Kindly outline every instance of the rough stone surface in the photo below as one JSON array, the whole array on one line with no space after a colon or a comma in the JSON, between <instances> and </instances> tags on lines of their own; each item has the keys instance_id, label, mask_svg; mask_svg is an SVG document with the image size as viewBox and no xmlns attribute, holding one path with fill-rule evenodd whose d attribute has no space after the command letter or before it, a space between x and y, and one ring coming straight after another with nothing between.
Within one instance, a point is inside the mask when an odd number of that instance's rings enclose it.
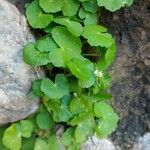
<instances>
[{"instance_id":1,"label":"rough stone surface","mask_svg":"<svg viewBox=\"0 0 150 150\"><path fill-rule=\"evenodd\" d=\"M37 109L38 105L37 102L35 102L31 101L28 96L27 98L27 93L30 89L31 83L36 77L36 71L31 68L23 62L21 51L23 47L23 46L27 41L32 40L34 39L32 35L30 33L27 28L25 17L22 16L19 12L17 8L5 0L0 0L0 124L3 124L15 121L26 117Z\"/></svg>"},{"instance_id":2,"label":"rough stone surface","mask_svg":"<svg viewBox=\"0 0 150 150\"><path fill-rule=\"evenodd\" d=\"M114 145L111 140L107 139L103 139L101 140L95 137L91 137L93 138L89 138L89 139L83 146L82 150L119 150L119 148L116 149Z\"/></svg>"},{"instance_id":3,"label":"rough stone surface","mask_svg":"<svg viewBox=\"0 0 150 150\"><path fill-rule=\"evenodd\" d=\"M118 49L117 56L116 60L110 71L114 83L111 90L114 96L114 101L113 99L112 104L116 110L120 117L119 125L117 131L113 134L112 139L115 143L115 144L120 146L122 150L132 150L133 146L136 141L136 139L142 136L150 130L150 0L135 0L134 5L129 8L120 10L114 13L104 12L102 22L109 28L111 33L113 34L117 41L117 45Z\"/></svg>"},{"instance_id":4,"label":"rough stone surface","mask_svg":"<svg viewBox=\"0 0 150 150\"><path fill-rule=\"evenodd\" d=\"M141 137L139 138L137 144L134 145L133 150L150 150L150 133L145 134L143 137Z\"/></svg>"},{"instance_id":5,"label":"rough stone surface","mask_svg":"<svg viewBox=\"0 0 150 150\"><path fill-rule=\"evenodd\" d=\"M23 15L25 12L25 4L31 2L33 0L6 0L16 6Z\"/></svg>"}]
</instances>

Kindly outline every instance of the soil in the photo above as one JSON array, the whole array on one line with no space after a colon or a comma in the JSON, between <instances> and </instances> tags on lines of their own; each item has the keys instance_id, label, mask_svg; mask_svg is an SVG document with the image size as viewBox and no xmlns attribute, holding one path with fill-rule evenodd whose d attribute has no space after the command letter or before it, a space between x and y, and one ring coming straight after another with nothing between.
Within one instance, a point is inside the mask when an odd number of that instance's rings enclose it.
<instances>
[{"instance_id":1,"label":"soil","mask_svg":"<svg viewBox=\"0 0 150 150\"><path fill-rule=\"evenodd\" d=\"M115 144L120 146L122 150L128 150L132 149L133 145L137 139L139 137L150 130L150 0L135 0L134 4L129 8L120 10L112 14L106 11L102 12L101 22L110 29L110 31L116 39L118 48L117 57L115 62L110 69L110 74L112 75L113 83L111 90L115 98L112 100L112 104L116 110L120 117L119 125L117 130L111 137Z\"/></svg>"},{"instance_id":2,"label":"soil","mask_svg":"<svg viewBox=\"0 0 150 150\"><path fill-rule=\"evenodd\" d=\"M110 91L114 94L114 98L111 102L120 117L120 122L119 122L117 131L110 137L114 141L115 145L121 147L121 150L131 150L136 140L150 130L150 0L135 0L134 4L129 8L123 9L113 13L104 10L101 16L101 22L110 29L110 31L116 39L117 43L118 50L116 60L112 67L110 69L110 74L112 75L113 85ZM24 4L32 0L7 0L9 1L17 6L20 12L24 14Z\"/></svg>"}]
</instances>

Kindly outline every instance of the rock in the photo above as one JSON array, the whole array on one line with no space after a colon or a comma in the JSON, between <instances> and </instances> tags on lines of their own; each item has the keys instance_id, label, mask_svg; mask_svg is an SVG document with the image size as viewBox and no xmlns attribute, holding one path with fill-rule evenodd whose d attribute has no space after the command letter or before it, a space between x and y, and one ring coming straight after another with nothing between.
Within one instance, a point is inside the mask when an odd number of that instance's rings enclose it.
<instances>
[{"instance_id":1,"label":"rock","mask_svg":"<svg viewBox=\"0 0 150 150\"><path fill-rule=\"evenodd\" d=\"M121 8L123 9L115 12L116 13L111 13L104 11L102 15L101 14L102 21L108 28L115 38L117 42L117 48L118 48L116 60L110 69L110 73L113 81L113 85L111 89L114 98L111 102L113 106L119 115L120 119L117 131L112 135L112 139L115 143L115 145L119 145L122 150L132 150L134 144L137 138L145 134L150 128L150 66L150 20L149 22L150 14L150 0L134 0L134 4L128 8Z\"/></svg>"},{"instance_id":2,"label":"rock","mask_svg":"<svg viewBox=\"0 0 150 150\"><path fill-rule=\"evenodd\" d=\"M139 138L137 144L134 145L133 150L150 150L150 133L146 133L144 136Z\"/></svg>"},{"instance_id":3,"label":"rock","mask_svg":"<svg viewBox=\"0 0 150 150\"><path fill-rule=\"evenodd\" d=\"M105 139L101 139L101 140L95 137L91 137L93 138L89 138L89 139L83 146L82 150L119 150L119 148L116 149L114 145L111 140Z\"/></svg>"},{"instance_id":4,"label":"rock","mask_svg":"<svg viewBox=\"0 0 150 150\"><path fill-rule=\"evenodd\" d=\"M37 110L38 106L38 102L32 101L27 95L28 92L31 86L31 82L37 78L36 71L32 68L24 63L22 57L22 49L24 45L27 41L34 40L34 38L28 30L25 17L20 14L17 8L5 0L0 0L0 124L3 124L16 121L22 119L26 117Z\"/></svg>"},{"instance_id":5,"label":"rock","mask_svg":"<svg viewBox=\"0 0 150 150\"><path fill-rule=\"evenodd\" d=\"M22 14L25 14L25 4L29 3L33 0L6 0L16 6Z\"/></svg>"}]
</instances>

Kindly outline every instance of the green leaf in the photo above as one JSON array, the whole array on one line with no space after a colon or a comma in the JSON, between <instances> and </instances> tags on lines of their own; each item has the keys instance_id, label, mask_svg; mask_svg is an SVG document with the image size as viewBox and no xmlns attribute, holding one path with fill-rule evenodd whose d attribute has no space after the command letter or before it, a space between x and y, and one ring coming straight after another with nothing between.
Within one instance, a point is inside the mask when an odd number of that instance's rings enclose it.
<instances>
[{"instance_id":1,"label":"green leaf","mask_svg":"<svg viewBox=\"0 0 150 150\"><path fill-rule=\"evenodd\" d=\"M77 0L81 2L89 1L90 0Z\"/></svg>"},{"instance_id":2,"label":"green leaf","mask_svg":"<svg viewBox=\"0 0 150 150\"><path fill-rule=\"evenodd\" d=\"M87 14L85 19L84 22L85 25L94 25L98 23L97 17L98 17L96 13L91 13Z\"/></svg>"},{"instance_id":3,"label":"green leaf","mask_svg":"<svg viewBox=\"0 0 150 150\"><path fill-rule=\"evenodd\" d=\"M51 99L55 99L59 98L58 99L63 97L64 96L69 94L69 87L67 79L63 74L57 74L55 79L55 83L54 83L49 79L47 78L43 80L41 86L41 90Z\"/></svg>"},{"instance_id":4,"label":"green leaf","mask_svg":"<svg viewBox=\"0 0 150 150\"><path fill-rule=\"evenodd\" d=\"M57 44L60 46L64 57L65 62L67 62L71 60L72 58L77 57L81 54L81 46L82 48L81 40L77 37L71 34L66 28L62 27L55 27L52 31L52 36Z\"/></svg>"},{"instance_id":5,"label":"green leaf","mask_svg":"<svg viewBox=\"0 0 150 150\"><path fill-rule=\"evenodd\" d=\"M111 79L110 76L106 73L100 78L99 78L97 82L100 89L108 89L111 85L112 81L111 83Z\"/></svg>"},{"instance_id":6,"label":"green leaf","mask_svg":"<svg viewBox=\"0 0 150 150\"><path fill-rule=\"evenodd\" d=\"M44 52L50 52L52 50L57 48L57 46L53 39L51 38L53 37L47 36L45 37L44 37L38 40L35 44L35 46L39 51Z\"/></svg>"},{"instance_id":7,"label":"green leaf","mask_svg":"<svg viewBox=\"0 0 150 150\"><path fill-rule=\"evenodd\" d=\"M104 102L98 102L100 103L96 103L94 107L94 110L96 117L101 118L106 118L110 116L112 115L110 114L114 114L114 111L112 107L106 103Z\"/></svg>"},{"instance_id":8,"label":"green leaf","mask_svg":"<svg viewBox=\"0 0 150 150\"><path fill-rule=\"evenodd\" d=\"M79 93L81 92L81 87L78 86L78 82L77 78L70 76L69 78L68 76L69 88L70 92L74 92Z\"/></svg>"},{"instance_id":9,"label":"green leaf","mask_svg":"<svg viewBox=\"0 0 150 150\"><path fill-rule=\"evenodd\" d=\"M105 54L105 61L107 62L107 66L111 65L111 64L114 60L116 53L116 44L115 43L109 48L108 48Z\"/></svg>"},{"instance_id":10,"label":"green leaf","mask_svg":"<svg viewBox=\"0 0 150 150\"><path fill-rule=\"evenodd\" d=\"M54 13L60 11L62 6L63 6L63 0L45 0L47 1L43 0L39 0L39 4L42 9L47 13L51 13L50 12Z\"/></svg>"},{"instance_id":11,"label":"green leaf","mask_svg":"<svg viewBox=\"0 0 150 150\"><path fill-rule=\"evenodd\" d=\"M57 26L57 24L53 22L51 23L50 23L47 27L43 29L46 33L51 34L52 33L52 29Z\"/></svg>"},{"instance_id":12,"label":"green leaf","mask_svg":"<svg viewBox=\"0 0 150 150\"><path fill-rule=\"evenodd\" d=\"M86 112L82 112L84 113L80 113L79 115L74 116L74 118L68 123L72 126L73 126L77 125L81 122L90 118L91 118L91 114L90 114Z\"/></svg>"},{"instance_id":13,"label":"green leaf","mask_svg":"<svg viewBox=\"0 0 150 150\"><path fill-rule=\"evenodd\" d=\"M0 150L5 150L4 147L2 140L3 134L4 136L5 127L0 127Z\"/></svg>"},{"instance_id":14,"label":"green leaf","mask_svg":"<svg viewBox=\"0 0 150 150\"><path fill-rule=\"evenodd\" d=\"M99 47L97 49L100 54L100 60L98 62L98 68L101 70L105 70L111 65L115 58L116 52L116 45L114 42L113 45L107 49L106 49Z\"/></svg>"},{"instance_id":15,"label":"green leaf","mask_svg":"<svg viewBox=\"0 0 150 150\"><path fill-rule=\"evenodd\" d=\"M97 0L89 0L91 1L86 1L82 3L83 6L86 12L87 11L92 13L96 13L98 11Z\"/></svg>"},{"instance_id":16,"label":"green leaf","mask_svg":"<svg viewBox=\"0 0 150 150\"><path fill-rule=\"evenodd\" d=\"M46 112L42 112L38 114L36 118L36 122L39 128L42 129L49 129L53 127L54 123L52 119L50 117L49 113L45 111Z\"/></svg>"},{"instance_id":17,"label":"green leaf","mask_svg":"<svg viewBox=\"0 0 150 150\"><path fill-rule=\"evenodd\" d=\"M76 127L75 132L75 139L77 143L84 143L87 139L89 136L93 135L94 132L95 122L94 118L89 118L85 120L79 123L80 124Z\"/></svg>"},{"instance_id":18,"label":"green leaf","mask_svg":"<svg viewBox=\"0 0 150 150\"><path fill-rule=\"evenodd\" d=\"M21 147L21 132L18 131L18 128L16 124L13 124L5 130L4 135L2 141L3 139L3 144L8 148L11 150L19 150Z\"/></svg>"},{"instance_id":19,"label":"green leaf","mask_svg":"<svg viewBox=\"0 0 150 150\"><path fill-rule=\"evenodd\" d=\"M41 84L42 80L35 80L32 84L32 89L33 93L39 97L42 97L43 96L43 92L41 90Z\"/></svg>"},{"instance_id":20,"label":"green leaf","mask_svg":"<svg viewBox=\"0 0 150 150\"><path fill-rule=\"evenodd\" d=\"M100 118L100 119L97 129L97 134L98 136L104 138L102 137L107 137L107 135L108 135L116 129L118 121L118 117L116 113L114 112L113 108L106 103L104 102L98 102L100 103L96 103L94 107L95 116L98 118Z\"/></svg>"},{"instance_id":21,"label":"green leaf","mask_svg":"<svg viewBox=\"0 0 150 150\"><path fill-rule=\"evenodd\" d=\"M126 6L130 6L133 2L133 0L97 0L99 6L103 6L107 9L113 12L121 8L122 7Z\"/></svg>"},{"instance_id":22,"label":"green leaf","mask_svg":"<svg viewBox=\"0 0 150 150\"><path fill-rule=\"evenodd\" d=\"M82 97L88 101L92 102L93 103L101 101L105 101L111 99L112 99L112 95L107 93L101 92L96 93L98 94L89 95L91 96L87 95L82 95Z\"/></svg>"},{"instance_id":23,"label":"green leaf","mask_svg":"<svg viewBox=\"0 0 150 150\"><path fill-rule=\"evenodd\" d=\"M81 98L77 97L76 97L71 100L69 108L70 108L71 113L76 114L78 114L84 111L85 107L85 103Z\"/></svg>"},{"instance_id":24,"label":"green leaf","mask_svg":"<svg viewBox=\"0 0 150 150\"><path fill-rule=\"evenodd\" d=\"M94 68L94 67L93 63L89 61L89 60L82 57L78 58L74 58L70 63L69 61L68 66L73 75L74 75L79 79L79 83L81 86L81 87L85 88L89 88L91 86L95 83Z\"/></svg>"},{"instance_id":25,"label":"green leaf","mask_svg":"<svg viewBox=\"0 0 150 150\"><path fill-rule=\"evenodd\" d=\"M24 60L27 64L29 64L33 66L39 65L39 66L48 64L50 62L49 59L48 55L47 53L43 53L39 51L35 48L33 43L29 43L27 44L26 44L23 50L23 54Z\"/></svg>"},{"instance_id":26,"label":"green leaf","mask_svg":"<svg viewBox=\"0 0 150 150\"><path fill-rule=\"evenodd\" d=\"M61 146L60 142L55 135L53 135L49 137L49 145L48 146L49 150L52 150L50 149L55 150L61 150Z\"/></svg>"},{"instance_id":27,"label":"green leaf","mask_svg":"<svg viewBox=\"0 0 150 150\"><path fill-rule=\"evenodd\" d=\"M99 23L98 22L97 17L98 19L97 13L92 13L86 12L83 8L82 6L79 11L79 17L82 19L84 19L84 25L91 25Z\"/></svg>"},{"instance_id":28,"label":"green leaf","mask_svg":"<svg viewBox=\"0 0 150 150\"><path fill-rule=\"evenodd\" d=\"M21 136L22 136L26 138L32 137L31 136L31 135L33 131L33 125L32 121L26 120L22 120L21 122L20 120L20 124Z\"/></svg>"},{"instance_id":29,"label":"green leaf","mask_svg":"<svg viewBox=\"0 0 150 150\"><path fill-rule=\"evenodd\" d=\"M76 0L64 0L64 4L62 8L63 15L66 16L72 16L76 15L80 5L78 1Z\"/></svg>"},{"instance_id":30,"label":"green leaf","mask_svg":"<svg viewBox=\"0 0 150 150\"><path fill-rule=\"evenodd\" d=\"M64 53L63 49L59 48L55 49L54 49L50 51L49 55L49 59L52 63L54 66L59 67L66 67L65 58L65 51Z\"/></svg>"},{"instance_id":31,"label":"green leaf","mask_svg":"<svg viewBox=\"0 0 150 150\"><path fill-rule=\"evenodd\" d=\"M117 114L113 113L110 117L103 119L100 120L96 129L96 133L98 137L103 138L107 138L108 134L109 136L114 130L115 132L116 127L117 129L118 118Z\"/></svg>"},{"instance_id":32,"label":"green leaf","mask_svg":"<svg viewBox=\"0 0 150 150\"><path fill-rule=\"evenodd\" d=\"M79 143L75 143L71 145L70 145L67 150L81 150L81 145L77 144Z\"/></svg>"},{"instance_id":33,"label":"green leaf","mask_svg":"<svg viewBox=\"0 0 150 150\"><path fill-rule=\"evenodd\" d=\"M44 103L47 109L52 115L54 121L57 122L67 122L71 117L72 119L72 114L71 114L67 105L63 103L59 103L61 102L57 100L48 100L44 99Z\"/></svg>"},{"instance_id":34,"label":"green leaf","mask_svg":"<svg viewBox=\"0 0 150 150\"><path fill-rule=\"evenodd\" d=\"M70 128L72 127L69 128L63 133L62 138L61 140L64 145L68 147L70 145L71 145L74 139L74 128Z\"/></svg>"},{"instance_id":35,"label":"green leaf","mask_svg":"<svg viewBox=\"0 0 150 150\"><path fill-rule=\"evenodd\" d=\"M51 14L47 14L43 12L43 10L39 7L38 0L34 0L32 3L27 6L26 10L26 14L29 24L34 28L44 28L48 26L51 22L53 20L53 16Z\"/></svg>"},{"instance_id":36,"label":"green leaf","mask_svg":"<svg viewBox=\"0 0 150 150\"><path fill-rule=\"evenodd\" d=\"M99 46L109 48L107 47L113 46L111 45L115 42L114 41L112 37L109 33L105 33L107 32L107 29L105 27L98 25L88 25L84 27L83 37L87 39L89 44L92 46Z\"/></svg>"},{"instance_id":37,"label":"green leaf","mask_svg":"<svg viewBox=\"0 0 150 150\"><path fill-rule=\"evenodd\" d=\"M89 13L90 12L86 12L83 7L81 7L78 14L81 19L85 19L86 17Z\"/></svg>"},{"instance_id":38,"label":"green leaf","mask_svg":"<svg viewBox=\"0 0 150 150\"><path fill-rule=\"evenodd\" d=\"M35 143L34 150L48 150L48 145L45 141L41 139L37 139Z\"/></svg>"},{"instance_id":39,"label":"green leaf","mask_svg":"<svg viewBox=\"0 0 150 150\"><path fill-rule=\"evenodd\" d=\"M35 143L36 137L34 137L36 135L31 136L33 137L28 138L22 138L22 141L21 150L33 150L34 149L34 145Z\"/></svg>"},{"instance_id":40,"label":"green leaf","mask_svg":"<svg viewBox=\"0 0 150 150\"><path fill-rule=\"evenodd\" d=\"M78 37L79 36L82 34L83 30L82 26L79 22L73 21L72 22L69 18L65 17L63 18L55 18L54 21L55 22L62 25L66 26L69 31L74 35Z\"/></svg>"}]
</instances>

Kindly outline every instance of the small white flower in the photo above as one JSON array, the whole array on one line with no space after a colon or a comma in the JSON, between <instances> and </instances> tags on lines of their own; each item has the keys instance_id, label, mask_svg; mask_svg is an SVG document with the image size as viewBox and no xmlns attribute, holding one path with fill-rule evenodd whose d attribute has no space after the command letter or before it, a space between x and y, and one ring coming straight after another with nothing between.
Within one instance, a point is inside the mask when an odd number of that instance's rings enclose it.
<instances>
[{"instance_id":1,"label":"small white flower","mask_svg":"<svg viewBox=\"0 0 150 150\"><path fill-rule=\"evenodd\" d=\"M97 76L98 74L98 70L95 70L94 75Z\"/></svg>"},{"instance_id":2,"label":"small white flower","mask_svg":"<svg viewBox=\"0 0 150 150\"><path fill-rule=\"evenodd\" d=\"M97 77L101 78L103 76L103 72L98 70L95 70L94 75Z\"/></svg>"},{"instance_id":3,"label":"small white flower","mask_svg":"<svg viewBox=\"0 0 150 150\"><path fill-rule=\"evenodd\" d=\"M98 76L98 77L102 77L103 76L103 72L101 71L99 71Z\"/></svg>"},{"instance_id":4,"label":"small white flower","mask_svg":"<svg viewBox=\"0 0 150 150\"><path fill-rule=\"evenodd\" d=\"M73 96L76 97L77 97L77 93L73 93Z\"/></svg>"}]
</instances>

